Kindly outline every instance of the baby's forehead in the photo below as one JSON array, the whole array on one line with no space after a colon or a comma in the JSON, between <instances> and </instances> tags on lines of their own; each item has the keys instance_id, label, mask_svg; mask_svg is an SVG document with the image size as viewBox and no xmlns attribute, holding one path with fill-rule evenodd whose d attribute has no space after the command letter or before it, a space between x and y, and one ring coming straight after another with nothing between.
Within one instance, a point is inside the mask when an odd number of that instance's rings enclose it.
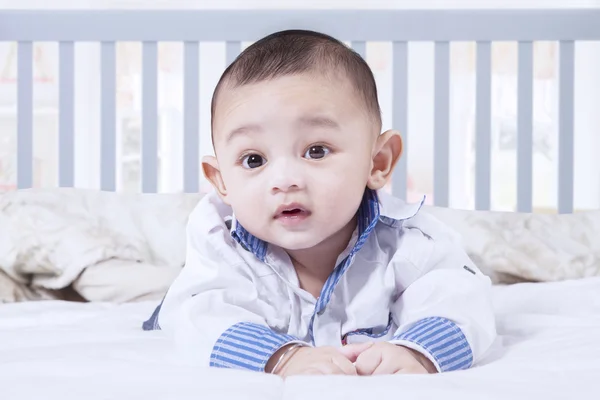
<instances>
[{"instance_id":1,"label":"baby's forehead","mask_svg":"<svg viewBox=\"0 0 600 400\"><path fill-rule=\"evenodd\" d=\"M248 82L239 82L232 79L223 82L215 93L213 104L213 114L222 109L231 106L230 102L242 102L249 101L265 93L273 92L274 87L289 91L291 95L299 88L308 94L313 93L317 96L324 89L335 98L345 103L353 102L362 109L368 110L368 104L364 101L360 88L343 72L336 73L332 71L316 69L299 73L284 75ZM290 98L300 101L307 99L290 96Z\"/></svg>"},{"instance_id":2,"label":"baby's forehead","mask_svg":"<svg viewBox=\"0 0 600 400\"><path fill-rule=\"evenodd\" d=\"M360 112L369 113L368 107L350 80L342 75L337 76L315 72L294 74L242 84L236 82L223 84L213 104L213 118L218 119L230 119L234 116L244 115L253 118L276 110L286 110L289 114L316 114L321 111L325 114L342 114L346 112Z\"/></svg>"}]
</instances>

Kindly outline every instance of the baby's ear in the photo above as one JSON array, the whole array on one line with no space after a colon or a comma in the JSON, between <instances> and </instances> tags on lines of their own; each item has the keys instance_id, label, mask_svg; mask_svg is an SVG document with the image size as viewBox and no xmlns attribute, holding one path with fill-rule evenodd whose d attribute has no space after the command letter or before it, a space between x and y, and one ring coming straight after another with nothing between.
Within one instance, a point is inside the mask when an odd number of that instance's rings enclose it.
<instances>
[{"instance_id":1,"label":"baby's ear","mask_svg":"<svg viewBox=\"0 0 600 400\"><path fill-rule=\"evenodd\" d=\"M212 156L205 156L202 161L202 165L203 173L206 178L212 185L222 200L226 203L227 191L222 177L216 157Z\"/></svg>"},{"instance_id":2,"label":"baby's ear","mask_svg":"<svg viewBox=\"0 0 600 400\"><path fill-rule=\"evenodd\" d=\"M378 136L374 149L372 163L372 168L367 185L371 190L378 190L384 187L392 175L394 168L402 153L403 149L403 145L401 136L399 132L394 130L389 130Z\"/></svg>"}]
</instances>

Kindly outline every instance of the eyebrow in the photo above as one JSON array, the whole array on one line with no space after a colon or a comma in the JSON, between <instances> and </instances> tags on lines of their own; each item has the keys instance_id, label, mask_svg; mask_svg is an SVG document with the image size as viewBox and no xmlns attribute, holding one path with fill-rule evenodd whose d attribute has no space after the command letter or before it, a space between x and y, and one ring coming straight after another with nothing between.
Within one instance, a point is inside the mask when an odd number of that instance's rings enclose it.
<instances>
[{"instance_id":1,"label":"eyebrow","mask_svg":"<svg viewBox=\"0 0 600 400\"><path fill-rule=\"evenodd\" d=\"M340 127L338 123L332 119L328 117L324 116L315 116L308 115L302 116L297 120L298 125L305 127L319 127L331 129L339 129ZM249 124L238 127L232 130L227 136L226 142L228 143L232 141L234 137L262 131L261 125L257 124Z\"/></svg>"},{"instance_id":2,"label":"eyebrow","mask_svg":"<svg viewBox=\"0 0 600 400\"><path fill-rule=\"evenodd\" d=\"M298 124L302 126L311 127L319 127L333 129L339 129L340 127L338 123L334 120L328 117L324 116L315 116L309 115L307 116L303 116L298 119Z\"/></svg>"},{"instance_id":3,"label":"eyebrow","mask_svg":"<svg viewBox=\"0 0 600 400\"><path fill-rule=\"evenodd\" d=\"M226 142L229 143L233 138L237 136L256 132L260 132L262 129L261 125L255 124L247 124L249 125L244 125L234 129L227 136Z\"/></svg>"}]
</instances>

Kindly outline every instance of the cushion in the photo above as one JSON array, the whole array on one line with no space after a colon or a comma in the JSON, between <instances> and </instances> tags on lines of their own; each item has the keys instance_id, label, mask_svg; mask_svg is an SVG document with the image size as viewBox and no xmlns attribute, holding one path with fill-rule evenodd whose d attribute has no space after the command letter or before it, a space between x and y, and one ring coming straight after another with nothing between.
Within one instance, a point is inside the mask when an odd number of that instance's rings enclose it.
<instances>
[{"instance_id":1,"label":"cushion","mask_svg":"<svg viewBox=\"0 0 600 400\"><path fill-rule=\"evenodd\" d=\"M430 213L456 230L462 236L464 248L476 264L497 283L511 283L515 281L556 281L594 276L600 276L600 211L594 211L566 214L543 214L463 210L426 206L422 209Z\"/></svg>"}]
</instances>

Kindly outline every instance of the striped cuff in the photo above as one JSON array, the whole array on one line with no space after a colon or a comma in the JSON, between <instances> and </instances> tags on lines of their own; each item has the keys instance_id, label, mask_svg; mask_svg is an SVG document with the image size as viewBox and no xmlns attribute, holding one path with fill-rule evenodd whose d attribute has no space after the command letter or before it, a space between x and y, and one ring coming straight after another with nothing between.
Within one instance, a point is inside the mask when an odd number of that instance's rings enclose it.
<instances>
[{"instance_id":1,"label":"striped cuff","mask_svg":"<svg viewBox=\"0 0 600 400\"><path fill-rule=\"evenodd\" d=\"M465 336L459 327L453 322L447 319L439 317L430 317L417 322L406 331L395 336L391 342L395 344L405 346L420 352L427 356L434 364L439 372L445 372L464 369L468 369L472 365L473 359L472 351L468 342Z\"/></svg>"},{"instance_id":2,"label":"striped cuff","mask_svg":"<svg viewBox=\"0 0 600 400\"><path fill-rule=\"evenodd\" d=\"M235 324L225 331L219 338L213 348L210 360L210 367L242 369L260 372L264 372L266 364L274 353L286 344L300 341L291 335L280 334L276 333L266 326L245 322Z\"/></svg>"}]
</instances>

